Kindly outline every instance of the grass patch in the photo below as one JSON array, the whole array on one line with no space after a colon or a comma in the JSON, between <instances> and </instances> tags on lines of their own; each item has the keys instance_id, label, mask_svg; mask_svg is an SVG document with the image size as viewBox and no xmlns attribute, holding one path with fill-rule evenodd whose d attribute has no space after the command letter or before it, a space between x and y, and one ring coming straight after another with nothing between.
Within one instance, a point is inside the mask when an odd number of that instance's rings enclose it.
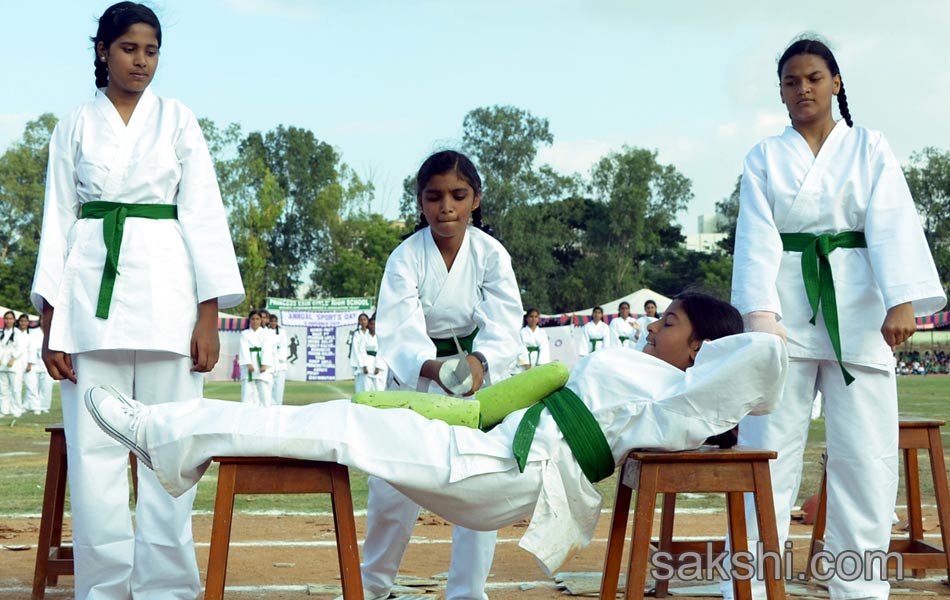
<instances>
[{"instance_id":1,"label":"grass patch","mask_svg":"<svg viewBox=\"0 0 950 600\"><path fill-rule=\"evenodd\" d=\"M62 421L59 391L55 386L52 411L46 415L26 415L14 421L8 417L0 420L0 515L38 514L41 510L48 446L48 435L43 428ZM945 401L950 386L950 376L913 377L898 378L900 414L950 420L950 404ZM278 495L238 496L235 507L244 511L311 512L330 510L329 496L321 494L307 495ZM287 382L285 404L301 405L352 396L352 381L315 383ZM825 448L823 418L812 422L806 451L800 500L818 491L821 476L820 457ZM214 465L199 484L195 510L206 511L213 509L217 470ZM205 396L235 401L240 399L240 384L232 382L212 382L205 385ZM354 504L357 510L366 508L366 474L351 469L351 482ZM713 494L696 498L678 498L677 507L704 508L722 507L724 503L720 495ZM924 502L934 502L929 462L924 455L920 460ZM612 506L616 487L616 475L596 485L608 507ZM901 488L899 503L904 503L904 492ZM949 430L943 434L950 447Z\"/></svg>"}]
</instances>

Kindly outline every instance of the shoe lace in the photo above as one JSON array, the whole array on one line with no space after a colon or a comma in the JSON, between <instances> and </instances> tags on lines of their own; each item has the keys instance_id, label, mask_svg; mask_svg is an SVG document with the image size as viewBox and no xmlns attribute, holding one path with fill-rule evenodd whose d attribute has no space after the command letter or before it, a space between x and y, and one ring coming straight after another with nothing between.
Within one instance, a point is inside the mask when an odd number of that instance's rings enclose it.
<instances>
[{"instance_id":1,"label":"shoe lace","mask_svg":"<svg viewBox=\"0 0 950 600\"><path fill-rule=\"evenodd\" d=\"M131 418L128 424L130 432L137 433L141 424L143 423L147 414L147 406L140 404L128 404L122 403L121 408L122 412Z\"/></svg>"}]
</instances>

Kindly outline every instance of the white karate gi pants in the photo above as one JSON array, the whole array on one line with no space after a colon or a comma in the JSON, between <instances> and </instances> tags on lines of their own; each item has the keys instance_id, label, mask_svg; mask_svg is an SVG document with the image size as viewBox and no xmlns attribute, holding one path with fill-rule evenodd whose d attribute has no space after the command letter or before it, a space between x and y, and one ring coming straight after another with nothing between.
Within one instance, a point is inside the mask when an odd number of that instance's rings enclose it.
<instances>
[{"instance_id":1,"label":"white karate gi pants","mask_svg":"<svg viewBox=\"0 0 950 600\"><path fill-rule=\"evenodd\" d=\"M259 377L249 381L248 376L247 367L242 364L241 371L241 402L259 406L269 406L272 401L272 383L270 379L265 379Z\"/></svg>"},{"instance_id":2,"label":"white karate gi pants","mask_svg":"<svg viewBox=\"0 0 950 600\"><path fill-rule=\"evenodd\" d=\"M791 510L797 499L802 475L803 457L816 390L823 393L827 449L827 525L824 550L837 557L842 551L855 552L864 560L865 552L887 551L898 484L898 416L896 382L893 369L879 370L850 364L846 365L856 380L846 387L837 361L789 359L789 369L782 399L774 413L763 416L748 416L740 423L738 444L777 451L779 456L770 465L780 549L784 547L789 531ZM847 562L844 577L834 576L828 583L831 598L838 600L872 597L886 600L890 586L878 567L871 577L848 581L855 564ZM758 535L752 498L746 494L746 513L750 549L754 548ZM754 598L765 598L764 583L753 580ZM723 586L724 598L732 598L731 584ZM807 548L799 545L796 552L808 552Z\"/></svg>"},{"instance_id":3,"label":"white karate gi pants","mask_svg":"<svg viewBox=\"0 0 950 600\"><path fill-rule=\"evenodd\" d=\"M278 406L283 404L284 393L286 380L286 370L274 371L272 375L273 376L272 389L272 398L271 405Z\"/></svg>"},{"instance_id":4,"label":"white karate gi pants","mask_svg":"<svg viewBox=\"0 0 950 600\"><path fill-rule=\"evenodd\" d=\"M18 417L22 415L24 408L22 401L23 375L23 371L16 366L11 370L0 371L0 414Z\"/></svg>"},{"instance_id":5,"label":"white karate gi pants","mask_svg":"<svg viewBox=\"0 0 950 600\"><path fill-rule=\"evenodd\" d=\"M178 495L194 487L210 464L212 456L271 456L336 462L383 479L417 503L449 521L480 530L495 530L531 516L541 489L544 461L529 461L521 474L513 457L502 458L478 454L478 470L471 469L471 448L465 456L457 453L452 427L442 421L428 419L408 409L378 409L341 400L300 406L258 407L246 403L200 399L151 406L144 432L157 478L171 494ZM497 429L487 433L476 432L476 437L484 436L486 446L496 451L499 443L511 442L494 434ZM453 461L460 457L465 461L464 474L452 479Z\"/></svg>"},{"instance_id":6,"label":"white karate gi pants","mask_svg":"<svg viewBox=\"0 0 950 600\"><path fill-rule=\"evenodd\" d=\"M40 412L49 411L51 404L52 386L53 380L45 370L37 369L35 367L29 371L24 373L24 384L25 394L24 409L36 412Z\"/></svg>"},{"instance_id":7,"label":"white karate gi pants","mask_svg":"<svg viewBox=\"0 0 950 600\"><path fill-rule=\"evenodd\" d=\"M98 427L85 408L83 394L92 385L109 384L149 405L201 394L202 374L191 373L191 358L172 353L115 350L75 353L72 357L78 383L62 382L61 392L67 445L68 479L71 503L75 570L75 596L77 600L116 600L134 598L138 600L195 599L201 591L191 527L191 511L195 490L174 499L165 492L151 470L140 466L138 473L138 499L136 504L134 533L129 508L128 450L113 440Z\"/></svg>"},{"instance_id":8,"label":"white karate gi pants","mask_svg":"<svg viewBox=\"0 0 950 600\"><path fill-rule=\"evenodd\" d=\"M388 596L394 584L402 558L409 543L420 509L418 505L384 481L376 477L369 477L368 482L368 520L361 567L364 595L367 599ZM497 531L476 531L454 524L451 559L446 592L446 600L488 600L484 590L494 555Z\"/></svg>"}]
</instances>

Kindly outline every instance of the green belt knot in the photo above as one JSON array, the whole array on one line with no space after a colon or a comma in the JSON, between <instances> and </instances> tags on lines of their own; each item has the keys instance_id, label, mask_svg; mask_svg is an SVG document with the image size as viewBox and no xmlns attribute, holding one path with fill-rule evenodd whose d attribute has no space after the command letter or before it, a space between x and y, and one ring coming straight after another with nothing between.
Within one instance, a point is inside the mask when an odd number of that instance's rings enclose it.
<instances>
[{"instance_id":1,"label":"green belt knot","mask_svg":"<svg viewBox=\"0 0 950 600\"><path fill-rule=\"evenodd\" d=\"M520 472L524 472L527 460L542 410L547 408L565 439L586 478L593 484L613 474L615 466L608 442L591 411L575 393L567 387L562 387L531 407L524 413L515 434L512 447Z\"/></svg>"},{"instance_id":2,"label":"green belt knot","mask_svg":"<svg viewBox=\"0 0 950 600\"><path fill-rule=\"evenodd\" d=\"M249 348L249 352L256 354L256 358L259 368L263 367L262 366L262 362L261 355L263 348L258 346L254 346ZM248 381L253 381L253 377L252 372L248 369Z\"/></svg>"},{"instance_id":3,"label":"green belt knot","mask_svg":"<svg viewBox=\"0 0 950 600\"><path fill-rule=\"evenodd\" d=\"M457 355L459 346L464 351L468 353L472 353L475 338L479 330L477 326L471 333L463 337L443 338L430 338L436 348L436 358L442 358ZM458 343L456 347L456 339Z\"/></svg>"},{"instance_id":4,"label":"green belt knot","mask_svg":"<svg viewBox=\"0 0 950 600\"><path fill-rule=\"evenodd\" d=\"M108 319L113 292L118 271L118 264L124 229L125 220L129 217L155 219L177 219L177 206L166 204L141 204L100 201L93 201L82 204L80 218L87 219L103 219L103 238L106 250L106 256L97 303L96 318Z\"/></svg>"},{"instance_id":5,"label":"green belt knot","mask_svg":"<svg viewBox=\"0 0 950 600\"><path fill-rule=\"evenodd\" d=\"M833 276L830 262L828 257L836 248L867 248L864 232L846 231L835 234L782 233L783 250L793 252L801 252L802 256L801 260L802 276L805 289L813 315L809 322L815 326L820 307L832 345L846 384L850 385L854 378L843 365L842 358L839 325Z\"/></svg>"}]
</instances>

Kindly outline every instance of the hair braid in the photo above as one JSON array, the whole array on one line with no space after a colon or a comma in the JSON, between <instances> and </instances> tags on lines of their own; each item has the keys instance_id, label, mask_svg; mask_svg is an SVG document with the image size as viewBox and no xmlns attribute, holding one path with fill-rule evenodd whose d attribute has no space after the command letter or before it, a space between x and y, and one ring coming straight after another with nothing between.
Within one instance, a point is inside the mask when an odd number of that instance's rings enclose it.
<instances>
[{"instance_id":1,"label":"hair braid","mask_svg":"<svg viewBox=\"0 0 950 600\"><path fill-rule=\"evenodd\" d=\"M95 81L96 88L105 88L108 84L108 68L105 62L101 60L99 56L94 53Z\"/></svg>"},{"instance_id":2,"label":"hair braid","mask_svg":"<svg viewBox=\"0 0 950 600\"><path fill-rule=\"evenodd\" d=\"M853 123L850 112L844 86L842 81L837 98L839 112L849 127L853 127Z\"/></svg>"}]
</instances>

